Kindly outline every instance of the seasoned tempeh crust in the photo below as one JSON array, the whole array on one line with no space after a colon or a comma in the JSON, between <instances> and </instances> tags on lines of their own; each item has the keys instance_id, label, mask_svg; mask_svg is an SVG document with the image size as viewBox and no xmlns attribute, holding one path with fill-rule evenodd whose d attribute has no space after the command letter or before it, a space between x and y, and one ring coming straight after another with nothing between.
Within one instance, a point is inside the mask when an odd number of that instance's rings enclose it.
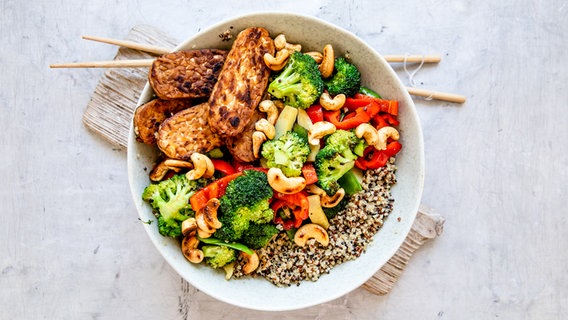
<instances>
[{"instance_id":1,"label":"seasoned tempeh crust","mask_svg":"<svg viewBox=\"0 0 568 320\"><path fill-rule=\"evenodd\" d=\"M181 111L167 119L159 127L157 144L160 150L169 158L184 160L189 161L191 156L194 152L205 153L217 147L221 146L223 142L219 136L211 131L208 122L208 115L209 107L207 103L203 103Z\"/></svg>"},{"instance_id":2,"label":"seasoned tempeh crust","mask_svg":"<svg viewBox=\"0 0 568 320\"><path fill-rule=\"evenodd\" d=\"M255 130L255 123L264 116L257 108L254 112L249 122L242 132L236 136L227 138L226 143L227 148L234 158L241 162L251 162L256 160L253 153L253 143L252 136Z\"/></svg>"},{"instance_id":3,"label":"seasoned tempeh crust","mask_svg":"<svg viewBox=\"0 0 568 320\"><path fill-rule=\"evenodd\" d=\"M243 30L238 35L226 59L220 74L209 99L210 108L209 115L209 123L213 130L223 137L237 136L247 125L267 86L270 72L263 59L265 52L273 55L275 50L274 43L266 29L255 27Z\"/></svg>"},{"instance_id":4,"label":"seasoned tempeh crust","mask_svg":"<svg viewBox=\"0 0 568 320\"><path fill-rule=\"evenodd\" d=\"M182 110L192 106L191 100L187 99L166 100L160 99L154 99L138 107L135 112L133 120L136 139L141 142L152 145L156 143L156 138L159 126L165 119Z\"/></svg>"},{"instance_id":5,"label":"seasoned tempeh crust","mask_svg":"<svg viewBox=\"0 0 568 320\"><path fill-rule=\"evenodd\" d=\"M148 78L151 85L158 97L164 99L197 98L205 98L209 96L225 61L227 51L215 49L201 49L197 50L192 50L175 52L163 55L157 58L151 66Z\"/></svg>"}]
</instances>

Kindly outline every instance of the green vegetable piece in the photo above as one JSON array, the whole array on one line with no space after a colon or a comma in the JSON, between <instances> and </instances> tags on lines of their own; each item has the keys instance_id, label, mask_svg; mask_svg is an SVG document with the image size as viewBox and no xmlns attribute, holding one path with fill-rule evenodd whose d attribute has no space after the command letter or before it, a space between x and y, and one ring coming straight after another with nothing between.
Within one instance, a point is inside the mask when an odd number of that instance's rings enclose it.
<instances>
[{"instance_id":1,"label":"green vegetable piece","mask_svg":"<svg viewBox=\"0 0 568 320\"><path fill-rule=\"evenodd\" d=\"M177 174L166 180L156 183L151 184L145 188L142 194L142 199L150 204L154 210L158 220L158 230L161 235L176 238L181 237L181 222L194 215L194 213L189 202L189 198L199 189L207 184L208 180L203 179L191 181L186 178L185 174Z\"/></svg>"},{"instance_id":2,"label":"green vegetable piece","mask_svg":"<svg viewBox=\"0 0 568 320\"><path fill-rule=\"evenodd\" d=\"M275 167L280 168L287 177L297 177L301 175L301 170L311 150L308 143L296 132L288 131L279 138L267 141L262 146L261 155L267 159L266 165L270 168Z\"/></svg>"},{"instance_id":3,"label":"green vegetable piece","mask_svg":"<svg viewBox=\"0 0 568 320\"><path fill-rule=\"evenodd\" d=\"M206 244L221 246L225 246L239 251L242 251L248 254L252 254L254 253L251 249L244 245L240 243L230 242L226 242L220 239L211 237L207 238L202 238L198 236L197 235L197 239Z\"/></svg>"},{"instance_id":4,"label":"green vegetable piece","mask_svg":"<svg viewBox=\"0 0 568 320\"><path fill-rule=\"evenodd\" d=\"M347 195L353 195L358 192L362 191L362 187L357 177L352 170L356 169L354 168L344 174L338 181L339 185L343 188Z\"/></svg>"},{"instance_id":5,"label":"green vegetable piece","mask_svg":"<svg viewBox=\"0 0 568 320\"><path fill-rule=\"evenodd\" d=\"M335 59L334 68L335 70L333 75L325 81L325 87L330 95L334 96L342 93L349 97L360 91L361 81L361 75L356 66L350 63L343 57L340 57Z\"/></svg>"},{"instance_id":6,"label":"green vegetable piece","mask_svg":"<svg viewBox=\"0 0 568 320\"><path fill-rule=\"evenodd\" d=\"M376 98L382 99L382 97L376 92L369 88L362 86L361 86L359 90L360 93L362 94Z\"/></svg>"},{"instance_id":7,"label":"green vegetable piece","mask_svg":"<svg viewBox=\"0 0 568 320\"><path fill-rule=\"evenodd\" d=\"M324 87L324 83L315 60L310 56L297 51L294 51L290 56L288 61L282 72L269 84L267 91L272 95L278 99L282 99L286 105L302 109L308 108L319 98L323 91Z\"/></svg>"},{"instance_id":8,"label":"green vegetable piece","mask_svg":"<svg viewBox=\"0 0 568 320\"><path fill-rule=\"evenodd\" d=\"M228 246L218 245L206 245L201 248L202 252L203 251L205 262L209 265L214 268L220 268L236 260L237 258L236 250Z\"/></svg>"}]
</instances>

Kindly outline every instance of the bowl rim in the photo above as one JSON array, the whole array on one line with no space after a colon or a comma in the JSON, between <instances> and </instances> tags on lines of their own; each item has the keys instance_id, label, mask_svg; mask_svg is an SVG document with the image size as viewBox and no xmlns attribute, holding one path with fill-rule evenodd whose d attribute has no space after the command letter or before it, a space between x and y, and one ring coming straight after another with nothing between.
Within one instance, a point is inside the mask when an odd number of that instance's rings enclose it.
<instances>
[{"instance_id":1,"label":"bowl rim","mask_svg":"<svg viewBox=\"0 0 568 320\"><path fill-rule=\"evenodd\" d=\"M165 253L162 248L164 244L151 233L151 229L144 227L149 237L164 259L180 276L201 291L221 301L240 307L262 311L284 311L301 309L327 302L343 296L356 289L371 278L388 260L378 262L368 270L369 277L364 280L353 282L353 286L347 290L330 293L319 299L315 298L307 302L285 307L271 306L262 306L229 299L212 292L209 288L184 276L184 271L177 267ZM392 68L376 50L356 35L348 30L314 16L289 12L258 11L233 16L211 25L186 38L175 47L175 51L185 48L201 35L209 33L230 23L246 19L275 16L289 18L299 18L334 29L338 32L342 33L370 49L374 56L387 66L386 70L396 83L399 89L405 87ZM417 126L417 139L419 151L418 167L419 175L417 179L418 193L415 202L411 204L412 211L406 217L414 221L419 207L423 191L425 167L423 133L414 104L407 91L401 90L405 100L416 121L413 125ZM133 150L132 146L138 142L134 139L133 125L131 120L128 139L127 158L127 165L129 185L138 215L142 214L138 205L140 197L135 191L133 161L138 160ZM392 257L403 242L412 227L412 223L406 223L405 228L401 229L396 246L389 247L388 256ZM147 82L138 99L137 106L149 100L148 92L152 92L151 85ZM279 290L286 289L273 286ZM377 240L373 239L371 245ZM237 281L244 281L242 278Z\"/></svg>"}]
</instances>

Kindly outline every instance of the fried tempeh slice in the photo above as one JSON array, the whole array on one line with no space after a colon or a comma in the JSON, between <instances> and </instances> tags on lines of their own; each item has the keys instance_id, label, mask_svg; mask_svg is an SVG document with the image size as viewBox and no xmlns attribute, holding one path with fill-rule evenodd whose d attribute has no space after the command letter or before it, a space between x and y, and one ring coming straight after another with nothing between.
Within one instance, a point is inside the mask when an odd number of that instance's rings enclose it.
<instances>
[{"instance_id":1,"label":"fried tempeh slice","mask_svg":"<svg viewBox=\"0 0 568 320\"><path fill-rule=\"evenodd\" d=\"M234 158L241 162L251 162L257 159L253 155L253 143L252 136L255 130L255 123L259 120L263 118L263 114L256 108L249 122L243 131L236 136L227 138L226 145L227 148Z\"/></svg>"},{"instance_id":2,"label":"fried tempeh slice","mask_svg":"<svg viewBox=\"0 0 568 320\"><path fill-rule=\"evenodd\" d=\"M209 107L207 103L203 103L181 111L164 121L160 126L158 132L157 146L169 158L184 160L189 161L192 154L196 152L205 154L207 152L224 144L219 135L212 132L208 123L208 115Z\"/></svg>"},{"instance_id":3,"label":"fried tempeh slice","mask_svg":"<svg viewBox=\"0 0 568 320\"><path fill-rule=\"evenodd\" d=\"M270 72L263 59L264 53L274 54L275 48L274 43L266 29L258 27L254 27L243 30L239 33L226 59L220 74L209 99L210 109L209 123L213 130L223 137L237 136L247 125L267 86Z\"/></svg>"},{"instance_id":4,"label":"fried tempeh slice","mask_svg":"<svg viewBox=\"0 0 568 320\"><path fill-rule=\"evenodd\" d=\"M156 138L159 126L165 119L184 109L191 107L193 102L189 99L164 100L159 98L150 101L138 107L135 112L133 118L134 130L137 140L146 144L152 145L156 143Z\"/></svg>"},{"instance_id":5,"label":"fried tempeh slice","mask_svg":"<svg viewBox=\"0 0 568 320\"><path fill-rule=\"evenodd\" d=\"M170 53L160 56L153 62L149 72L148 79L157 96L163 99L198 98L205 98L209 96L225 61L227 55L227 51L215 49L197 49Z\"/></svg>"}]
</instances>

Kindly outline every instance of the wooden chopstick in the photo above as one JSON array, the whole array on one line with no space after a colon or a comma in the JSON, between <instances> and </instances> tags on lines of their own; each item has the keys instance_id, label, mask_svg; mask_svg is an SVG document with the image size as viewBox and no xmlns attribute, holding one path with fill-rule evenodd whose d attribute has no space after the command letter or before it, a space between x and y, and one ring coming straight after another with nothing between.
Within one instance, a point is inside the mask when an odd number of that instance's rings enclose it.
<instances>
[{"instance_id":1,"label":"wooden chopstick","mask_svg":"<svg viewBox=\"0 0 568 320\"><path fill-rule=\"evenodd\" d=\"M432 99L450 102L457 103L463 103L466 101L466 97L462 95L455 94L442 92L416 88L412 87L408 87L406 88L410 95L419 96L424 97L428 99Z\"/></svg>"},{"instance_id":2,"label":"wooden chopstick","mask_svg":"<svg viewBox=\"0 0 568 320\"><path fill-rule=\"evenodd\" d=\"M97 61L83 62L69 63L65 63L51 64L49 68L113 68L136 67L150 67L155 59L140 59L128 60L123 60Z\"/></svg>"},{"instance_id":3,"label":"wooden chopstick","mask_svg":"<svg viewBox=\"0 0 568 320\"><path fill-rule=\"evenodd\" d=\"M127 48L139 50L146 52L160 54L164 54L172 52L173 49L166 48L153 45L139 43L130 41L120 40L109 38L100 37L92 36L83 36L82 38L86 40L90 40L109 44L121 46ZM441 55L383 55L383 58L388 62L416 62L433 63L437 63L441 61Z\"/></svg>"},{"instance_id":4,"label":"wooden chopstick","mask_svg":"<svg viewBox=\"0 0 568 320\"><path fill-rule=\"evenodd\" d=\"M383 57L386 61L391 63L398 62L416 62L433 63L437 63L441 61L441 56L439 55L383 55Z\"/></svg>"},{"instance_id":5,"label":"wooden chopstick","mask_svg":"<svg viewBox=\"0 0 568 320\"><path fill-rule=\"evenodd\" d=\"M153 45L147 44L143 44L131 41L114 39L101 37L91 36L83 36L82 38L86 40L90 40L114 45L121 46L127 48L134 49L150 53L160 54L164 54L172 52L172 49L165 48Z\"/></svg>"}]
</instances>

